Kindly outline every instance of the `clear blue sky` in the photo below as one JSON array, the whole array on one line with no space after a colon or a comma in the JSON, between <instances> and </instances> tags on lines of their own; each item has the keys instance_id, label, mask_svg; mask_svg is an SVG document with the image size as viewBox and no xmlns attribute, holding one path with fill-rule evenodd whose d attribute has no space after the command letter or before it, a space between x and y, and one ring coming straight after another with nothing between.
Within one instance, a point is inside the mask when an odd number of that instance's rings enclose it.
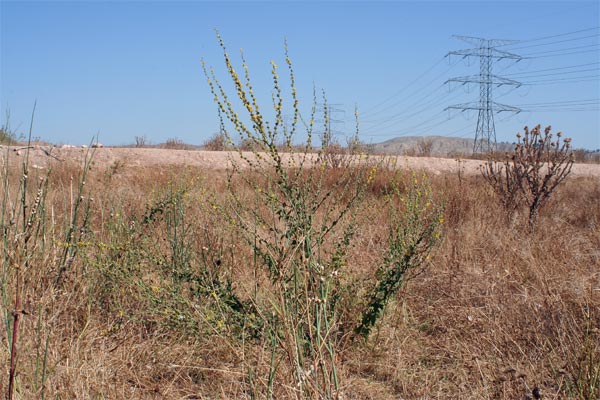
<instances>
[{"instance_id":1,"label":"clear blue sky","mask_svg":"<svg viewBox=\"0 0 600 400\"><path fill-rule=\"evenodd\" d=\"M498 48L530 58L515 63L505 59L495 63L493 73L526 83L518 89L508 85L494 88L495 101L529 110L520 114L502 113L495 115L498 140L512 141L524 125L548 124L572 137L575 147L600 148L599 64L600 12L597 2L520 1L516 2L478 1L314 2L143 2L51 2L1 1L0 103L2 124L6 122L5 111L10 110L10 127L25 134L34 102L38 101L33 135L52 142L84 144L98 132L102 143L114 145L133 143L135 136L145 135L153 144L175 137L189 143L200 144L219 129L217 112L200 65L203 57L224 82L227 78L213 28L219 29L235 60L239 60L237 49L243 48L260 98L270 100L270 59L283 66L283 39L287 38L304 112L311 106L313 85L326 91L328 100L340 111L333 114L340 141L354 129L353 112L356 103L361 113L361 136L365 142L378 142L402 135L442 135L473 137L477 118L476 112L443 111L449 105L478 101L478 85L445 84L446 79L479 73L479 60L444 56L450 51L474 47L451 36L460 35L524 41Z\"/></svg>"}]
</instances>

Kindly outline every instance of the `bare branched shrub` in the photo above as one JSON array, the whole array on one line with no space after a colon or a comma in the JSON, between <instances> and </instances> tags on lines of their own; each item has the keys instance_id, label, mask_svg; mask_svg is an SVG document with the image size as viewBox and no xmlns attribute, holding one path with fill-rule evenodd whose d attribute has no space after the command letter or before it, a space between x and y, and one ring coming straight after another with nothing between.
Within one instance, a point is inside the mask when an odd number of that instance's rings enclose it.
<instances>
[{"instance_id":1,"label":"bare branched shrub","mask_svg":"<svg viewBox=\"0 0 600 400\"><path fill-rule=\"evenodd\" d=\"M214 151L222 151L226 150L229 146L228 140L225 134L221 132L217 132L204 142L203 147L205 150Z\"/></svg>"},{"instance_id":2,"label":"bare branched shrub","mask_svg":"<svg viewBox=\"0 0 600 400\"><path fill-rule=\"evenodd\" d=\"M552 127L548 126L542 133L540 124L530 131L526 126L524 130L524 135L517 134L517 143L513 152L507 154L503 161L488 160L483 166L482 171L483 177L499 196L505 208L511 213L522 205L527 206L529 211L529 226L533 229L537 221L539 210L545 205L555 188L566 179L571 170L574 161L569 137L561 141L562 133L557 133L555 141L550 131Z\"/></svg>"},{"instance_id":3,"label":"bare branched shrub","mask_svg":"<svg viewBox=\"0 0 600 400\"><path fill-rule=\"evenodd\" d=\"M167 149L176 150L184 150L188 149L188 145L185 144L182 139L176 138L169 138L167 140L163 146Z\"/></svg>"},{"instance_id":4,"label":"bare branched shrub","mask_svg":"<svg viewBox=\"0 0 600 400\"><path fill-rule=\"evenodd\" d=\"M143 148L148 146L150 143L146 135L141 135L143 136L136 136L134 137L135 143L135 147L139 148Z\"/></svg>"},{"instance_id":5,"label":"bare branched shrub","mask_svg":"<svg viewBox=\"0 0 600 400\"><path fill-rule=\"evenodd\" d=\"M419 140L417 144L418 154L423 157L427 157L431 156L432 151L433 147L433 140L430 138L423 138Z\"/></svg>"}]
</instances>

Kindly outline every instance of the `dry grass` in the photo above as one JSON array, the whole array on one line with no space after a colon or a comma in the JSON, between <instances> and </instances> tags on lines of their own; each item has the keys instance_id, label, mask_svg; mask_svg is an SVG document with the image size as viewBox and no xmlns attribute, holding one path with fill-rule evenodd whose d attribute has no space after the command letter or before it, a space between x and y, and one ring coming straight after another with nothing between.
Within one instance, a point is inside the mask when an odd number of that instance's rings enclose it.
<instances>
[{"instance_id":1,"label":"dry grass","mask_svg":"<svg viewBox=\"0 0 600 400\"><path fill-rule=\"evenodd\" d=\"M232 291L244 299L254 286L251 256L237 246L235 234L215 210L226 202L226 172L164 167L107 167L95 164L87 180L85 196L93 196L89 230L60 286L53 285L72 200L72 185L76 185L79 166L58 164L50 175L46 206L48 221L44 234L45 248L35 248L34 262L25 273L22 321L15 398L181 399L250 398L253 386L246 367L253 364L257 382L268 368L269 354L247 351L249 347L263 348L260 343L242 345L244 338L234 331L234 322L218 312L218 303L191 304L193 284L176 279L166 261L181 249L216 266L211 273L233 275ZM406 284L367 341L345 346L339 356L341 390L346 399L424 398L507 399L533 398L532 389L540 388L544 399L582 398L593 399L599 396L600 346L600 182L596 178L574 178L558 189L539 217L538 229L530 234L524 215L507 222L495 197L480 178L442 175L431 178L435 195L446 200L443 237L426 269ZM358 214L357 235L346 267L341 276L358 293L365 289L360 284L373 274L385 245L385 214L380 213L390 174L378 173ZM172 225L157 217L156 223L142 224L145 215L163 199L183 188L180 206L184 212L182 248L172 245ZM7 391L9 356L7 325L0 328L0 391ZM12 265L4 265L6 295L2 303L9 316L14 292ZM286 371L279 371L276 398L292 397L294 390L286 385ZM20 173L13 167L9 168L10 193L16 192ZM45 382L41 384L43 358Z\"/></svg>"}]
</instances>

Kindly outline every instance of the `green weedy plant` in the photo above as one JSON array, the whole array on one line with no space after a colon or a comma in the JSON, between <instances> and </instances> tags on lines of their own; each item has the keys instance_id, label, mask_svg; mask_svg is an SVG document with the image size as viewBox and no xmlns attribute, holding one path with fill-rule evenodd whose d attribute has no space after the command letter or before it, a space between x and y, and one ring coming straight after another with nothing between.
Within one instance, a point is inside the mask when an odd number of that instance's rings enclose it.
<instances>
[{"instance_id":1,"label":"green weedy plant","mask_svg":"<svg viewBox=\"0 0 600 400\"><path fill-rule=\"evenodd\" d=\"M105 226L105 233L96 238L98 249L96 257L89 262L95 267L94 299L115 321L111 333L121 330L121 322L127 320L138 324L147 332L176 331L180 334L195 335L224 335L239 336L240 327L244 325L245 313L250 314L252 305L239 299L233 291L232 276L228 269L233 263L232 247L224 240L224 225L220 213L215 213L214 194L207 191L204 185L204 180L191 170L183 171L173 171L167 182L154 187L146 205L140 209L127 207L111 195L110 208L106 213L110 216Z\"/></svg>"},{"instance_id":2,"label":"green weedy plant","mask_svg":"<svg viewBox=\"0 0 600 400\"><path fill-rule=\"evenodd\" d=\"M397 181L392 182L392 187L388 196L388 243L386 252L383 256L383 262L376 272L377 279L374 283L367 297L367 301L361 316L359 323L355 329L356 333L366 337L380 317L385 307L400 288L428 259L433 248L440 236L440 228L443 221L443 208L436 203L430 186L424 176L420 181L414 173L404 192L402 191Z\"/></svg>"},{"instance_id":3,"label":"green weedy plant","mask_svg":"<svg viewBox=\"0 0 600 400\"><path fill-rule=\"evenodd\" d=\"M539 211L547 202L555 188L564 181L571 171L574 160L569 137L561 141L562 133L558 133L555 140L550 132L551 126L546 127L542 134L540 124L533 129L524 128L524 135L517 134L517 143L513 153L508 153L504 161L488 160L482 169L482 174L485 180L499 196L509 215L522 206L527 206L529 227L533 230L537 222Z\"/></svg>"},{"instance_id":4,"label":"green weedy plant","mask_svg":"<svg viewBox=\"0 0 600 400\"><path fill-rule=\"evenodd\" d=\"M251 128L240 118L212 71L204 70L218 106L223 130L234 143L225 126L225 117L244 140L252 143L252 155L239 152L228 179L230 194L230 221L242 235L254 254L256 277L265 273L270 283L270 288L256 288L252 298L259 318L266 327L273 361L268 374L269 378L264 393L271 396L278 366L286 359L297 392L300 396L334 398L339 390L336 347L337 334L335 313L337 273L343 264L353 231L351 210L363 197L365 176L363 167L355 166L339 171L333 183L326 159L326 146L314 149L312 145L316 107L313 102L310 120L306 125L307 139L303 153L294 153L293 139L300 121L300 113L291 61L286 50L286 62L290 73L293 118L289 129L283 122L283 98L276 64L272 62L272 75L274 86L273 103L275 122L271 124L263 118L251 85L248 68L242 54L245 83L241 80L234 69L222 39L217 36L224 52L227 69L235 85L239 98L250 115ZM244 188L252 188L253 199L243 198ZM240 173L242 163L248 164L250 172ZM253 378L248 381L254 386L260 383ZM250 390L255 392L260 389L255 387ZM278 142L283 137L283 146Z\"/></svg>"},{"instance_id":5,"label":"green weedy plant","mask_svg":"<svg viewBox=\"0 0 600 400\"><path fill-rule=\"evenodd\" d=\"M278 380L284 373L293 384L278 387L289 396L297 398L340 398L339 352L341 344L354 331L343 329L357 324L342 324L339 318L340 296L351 292L343 288L339 276L345 265L355 232L355 220L366 189L378 170L367 159L359 155L344 159L341 164L331 162L327 106L324 113L324 139L319 147L312 146L315 129L316 99L314 94L309 121L301 119L292 63L285 45L285 60L289 75L291 103L291 126L286 126L283 116L284 102L277 64L271 61L273 85L272 103L274 122L266 121L253 91L248 67L242 52L243 79L235 70L222 38L216 34L224 55L226 68L248 118L242 118L213 71L203 63L204 72L218 108L222 131L232 146L235 141L227 128L232 127L239 135L239 141L251 144L249 153L237 148L237 154L233 153L228 178L229 200L223 210L234 230L247 245L253 257L255 281L247 320L259 320L262 336L258 351L244 340L245 351L271 354L268 370L260 372L260 364L248 365L248 390L252 396L275 397ZM423 217L422 211L399 208L392 216L395 226L390 244L393 248L380 275L391 283L376 285L364 303L371 307L364 312L361 333L365 334L380 316L382 309L401 284L401 278L407 269L422 262L416 259L427 253L435 230L434 225L418 220ZM306 131L306 141L299 153L292 142L301 122ZM426 225L425 233L401 232L400 225L405 223L407 231ZM358 143L358 125L353 143ZM396 219L405 212L407 218Z\"/></svg>"}]
</instances>

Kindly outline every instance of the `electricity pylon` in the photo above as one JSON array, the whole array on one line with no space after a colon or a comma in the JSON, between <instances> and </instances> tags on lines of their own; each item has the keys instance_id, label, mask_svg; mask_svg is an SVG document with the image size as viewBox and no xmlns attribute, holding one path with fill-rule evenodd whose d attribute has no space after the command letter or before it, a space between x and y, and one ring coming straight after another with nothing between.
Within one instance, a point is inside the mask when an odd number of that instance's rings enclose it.
<instances>
[{"instance_id":1,"label":"electricity pylon","mask_svg":"<svg viewBox=\"0 0 600 400\"><path fill-rule=\"evenodd\" d=\"M521 112L520 108L498 103L493 101L493 86L499 87L503 85L509 85L518 87L522 84L514 80L494 75L492 71L493 62L508 59L519 61L524 57L515 54L497 49L498 46L514 43L514 41L495 39L488 39L464 36L452 36L458 39L477 46L473 48L449 52L448 56L453 55L466 57L480 57L480 74L449 79L447 82L456 82L464 84L477 83L480 89L479 102L458 104L447 107L446 109L472 110L478 110L478 118L473 149L474 154L496 150L496 135L494 121L494 112Z\"/></svg>"},{"instance_id":2,"label":"electricity pylon","mask_svg":"<svg viewBox=\"0 0 600 400\"><path fill-rule=\"evenodd\" d=\"M342 104L319 103L318 106L322 111L323 115L323 119L318 119L314 121L320 123L325 123L323 135L321 139L327 145L334 144L334 136L337 134L342 133L341 131L332 129L332 124L344 124L344 119L345 111L341 107L344 105ZM342 119L338 118L334 118L334 116L342 114Z\"/></svg>"}]
</instances>

